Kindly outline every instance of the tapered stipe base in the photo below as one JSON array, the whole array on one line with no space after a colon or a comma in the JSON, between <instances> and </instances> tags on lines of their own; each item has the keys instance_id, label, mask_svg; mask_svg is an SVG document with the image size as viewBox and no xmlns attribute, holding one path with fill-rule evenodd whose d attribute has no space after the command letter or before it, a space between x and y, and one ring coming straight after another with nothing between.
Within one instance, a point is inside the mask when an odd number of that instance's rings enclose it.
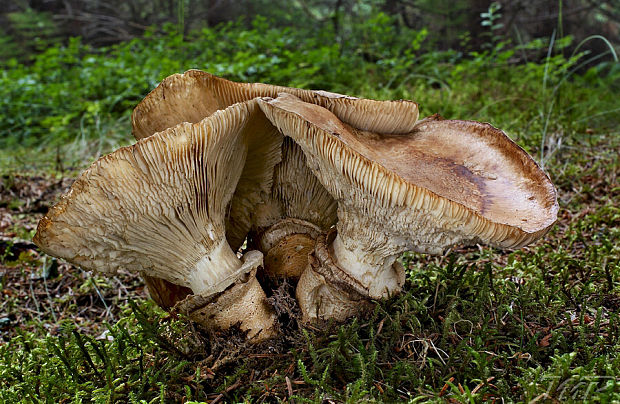
<instances>
[{"instance_id":1,"label":"tapered stipe base","mask_svg":"<svg viewBox=\"0 0 620 404\"><path fill-rule=\"evenodd\" d=\"M327 234L322 234L317 238L314 251L309 255L309 262L300 279L296 291L296 295L302 314L302 322L315 322L319 320L328 320L343 321L350 317L360 314L372 308L373 304L368 297L367 291L359 283L340 268L333 260L328 250L328 242L334 239L335 233L331 232Z\"/></svg>"},{"instance_id":2,"label":"tapered stipe base","mask_svg":"<svg viewBox=\"0 0 620 404\"><path fill-rule=\"evenodd\" d=\"M242 331L247 331L247 338L255 342L264 340L273 337L277 334L276 316L272 308L267 301L265 293L256 278L256 270L262 263L262 254L257 251L250 251L244 254L242 275L230 286L222 292L209 295L190 295L174 307L175 311L186 314L192 320L211 330L225 330L238 323Z\"/></svg>"}]
</instances>

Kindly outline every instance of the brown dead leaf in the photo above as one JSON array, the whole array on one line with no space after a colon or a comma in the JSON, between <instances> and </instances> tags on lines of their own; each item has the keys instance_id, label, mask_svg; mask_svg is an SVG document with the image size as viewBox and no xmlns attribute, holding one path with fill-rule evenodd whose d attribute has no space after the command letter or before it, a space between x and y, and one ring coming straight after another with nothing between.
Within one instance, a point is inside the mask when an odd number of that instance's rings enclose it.
<instances>
[{"instance_id":1,"label":"brown dead leaf","mask_svg":"<svg viewBox=\"0 0 620 404\"><path fill-rule=\"evenodd\" d=\"M550 345L549 341L551 337L551 334L548 334L542 338L539 342L538 345L541 347L546 347Z\"/></svg>"}]
</instances>

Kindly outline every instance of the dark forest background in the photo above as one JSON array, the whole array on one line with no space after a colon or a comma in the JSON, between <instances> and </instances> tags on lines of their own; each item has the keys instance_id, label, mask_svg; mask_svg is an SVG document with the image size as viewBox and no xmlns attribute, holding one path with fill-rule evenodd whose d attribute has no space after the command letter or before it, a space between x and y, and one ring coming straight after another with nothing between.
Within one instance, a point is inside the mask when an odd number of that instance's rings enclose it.
<instances>
[{"instance_id":1,"label":"dark forest background","mask_svg":"<svg viewBox=\"0 0 620 404\"><path fill-rule=\"evenodd\" d=\"M146 31L159 30L171 23L185 34L203 28L231 22L240 22L249 27L256 16L263 16L277 25L305 30L332 31L337 41L345 48L349 41L356 42L356 28L381 12L390 17L388 23L396 29L429 30L431 39L424 44L431 50L459 49L464 51L479 50L489 43L489 23L496 38L510 39L516 43L526 43L537 38L560 37L569 32L576 40L573 45L593 34L602 35L617 47L620 43L620 0L503 0L492 2L485 0L194 0L2 0L0 10L0 60L15 57L23 59L36 52L78 36L86 43L96 46L110 45L142 36ZM607 45L600 41L591 41L584 47L596 53L604 51Z\"/></svg>"}]
</instances>

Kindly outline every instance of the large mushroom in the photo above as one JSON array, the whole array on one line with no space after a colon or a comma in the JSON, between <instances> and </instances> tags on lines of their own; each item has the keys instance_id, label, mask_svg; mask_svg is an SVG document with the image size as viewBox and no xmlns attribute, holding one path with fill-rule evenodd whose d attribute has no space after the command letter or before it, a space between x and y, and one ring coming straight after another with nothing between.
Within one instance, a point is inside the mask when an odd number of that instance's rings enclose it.
<instances>
[{"instance_id":1,"label":"large mushroom","mask_svg":"<svg viewBox=\"0 0 620 404\"><path fill-rule=\"evenodd\" d=\"M76 180L67 195L40 221L34 241L46 253L63 258L86 269L110 274L120 269L156 277L189 289L193 292L175 307L207 327L225 329L237 322L250 338L261 339L273 336L275 316L255 275L256 269L262 262L262 253L252 250L239 259L224 237L226 211L241 176L245 174L253 179L256 192L268 190L271 185L273 168L280 159L281 136L262 114L255 101L248 101L217 112L196 124L184 123L120 149L99 159ZM254 162L248 174L248 154L251 147L261 150L260 162Z\"/></svg>"},{"instance_id":2,"label":"large mushroom","mask_svg":"<svg viewBox=\"0 0 620 404\"><path fill-rule=\"evenodd\" d=\"M517 248L532 242L545 234L556 219L558 207L555 189L549 179L528 154L499 130L488 124L468 121L443 120L435 117L421 121L408 134L391 134L360 130L341 121L329 111L317 105L306 103L289 94L281 94L277 99L262 99L259 104L269 119L287 136L291 137L302 149L313 172L338 203L338 231L322 235L317 241L314 253L297 287L297 295L305 321L323 318L344 319L359 310L366 298L378 299L397 293L404 282L403 268L396 260L402 252L409 250L434 254L440 253L448 246L459 243L485 243L502 248Z\"/></svg>"},{"instance_id":3,"label":"large mushroom","mask_svg":"<svg viewBox=\"0 0 620 404\"><path fill-rule=\"evenodd\" d=\"M227 237L233 249L241 246L251 228L255 245L266 254L265 267L271 275L298 278L306 265L308 253L314 248L315 239L319 233L328 229L336 223L336 203L307 167L303 153L292 140L286 139L282 145L282 162L275 167L272 190L262 201L245 197L248 189L252 189L253 184L242 176L232 201L227 220ZM387 133L405 133L411 131L418 117L417 104L409 101L379 101L355 98L339 94L270 85L259 83L238 83L226 80L198 70L190 70L183 74L175 74L162 81L135 109L132 115L133 134L139 139L182 122L196 122L222 108L257 97L275 97L281 92L293 94L308 102L320 105L332 111L342 120L358 128ZM148 276L146 280L155 299L161 300L160 296L174 296L176 289ZM386 115L386 111L398 112Z\"/></svg>"}]
</instances>

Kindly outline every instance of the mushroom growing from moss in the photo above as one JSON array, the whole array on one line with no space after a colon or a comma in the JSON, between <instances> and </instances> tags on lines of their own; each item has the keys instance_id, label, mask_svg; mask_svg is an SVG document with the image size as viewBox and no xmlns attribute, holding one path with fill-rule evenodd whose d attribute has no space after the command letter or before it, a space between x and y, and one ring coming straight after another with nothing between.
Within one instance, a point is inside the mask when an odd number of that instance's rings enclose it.
<instances>
[{"instance_id":1,"label":"mushroom growing from moss","mask_svg":"<svg viewBox=\"0 0 620 404\"><path fill-rule=\"evenodd\" d=\"M262 254L256 251L247 253L240 260L225 239L225 221L226 211L241 176L248 164L251 142L262 142L261 163L252 165L256 190L269 189L274 165L279 161L281 136L266 119L254 100L218 112L196 124L184 123L116 151L99 159L76 180L67 195L40 221L34 241L46 253L63 258L88 270L109 273L122 269L163 279L174 284L191 289L192 294L177 304L176 308L187 313L189 317L211 328L225 329L236 323L253 338L258 340L272 336L275 331L275 316L255 276L256 268L262 264Z\"/></svg>"},{"instance_id":2,"label":"mushroom growing from moss","mask_svg":"<svg viewBox=\"0 0 620 404\"><path fill-rule=\"evenodd\" d=\"M485 243L502 248L518 248L532 242L545 234L556 220L558 207L555 189L549 179L528 154L508 138L504 133L488 124L432 118L421 121L408 134L388 134L361 130L348 125L324 108L304 102L289 94L281 94L277 99L262 99L259 103L269 119L287 136L291 137L302 149L313 172L338 203L337 233L324 234L318 239L313 256L297 287L297 295L305 321L323 318L342 320L358 311L366 298L379 299L398 293L404 281L404 272L397 259L404 250L440 254L446 247L459 243ZM386 112L387 117L398 114Z\"/></svg>"},{"instance_id":3,"label":"mushroom growing from moss","mask_svg":"<svg viewBox=\"0 0 620 404\"><path fill-rule=\"evenodd\" d=\"M317 234L330 228L336 221L336 203L307 167L303 153L291 139L285 139L282 145L282 162L275 167L272 191L260 204L255 198L252 204L241 203L245 188L243 178L235 194L227 221L227 237L233 249L240 246L251 228L255 245L266 254L265 266L270 275L298 278L306 265L308 253L313 249ZM308 102L320 105L332 111L342 120L358 128L387 133L405 133L411 131L418 117L417 104L409 101L379 101L363 99L332 93L277 86L259 83L238 83L226 80L198 70L190 70L183 74L175 74L165 79L137 106L132 115L133 132L138 139L182 122L195 122L229 105L258 97L275 97L280 92L293 94ZM157 288L161 290L165 285L151 285L154 295L158 295ZM398 111L394 116L385 114L385 111ZM175 290L161 291L164 296ZM148 283L157 282L147 278Z\"/></svg>"}]
</instances>

